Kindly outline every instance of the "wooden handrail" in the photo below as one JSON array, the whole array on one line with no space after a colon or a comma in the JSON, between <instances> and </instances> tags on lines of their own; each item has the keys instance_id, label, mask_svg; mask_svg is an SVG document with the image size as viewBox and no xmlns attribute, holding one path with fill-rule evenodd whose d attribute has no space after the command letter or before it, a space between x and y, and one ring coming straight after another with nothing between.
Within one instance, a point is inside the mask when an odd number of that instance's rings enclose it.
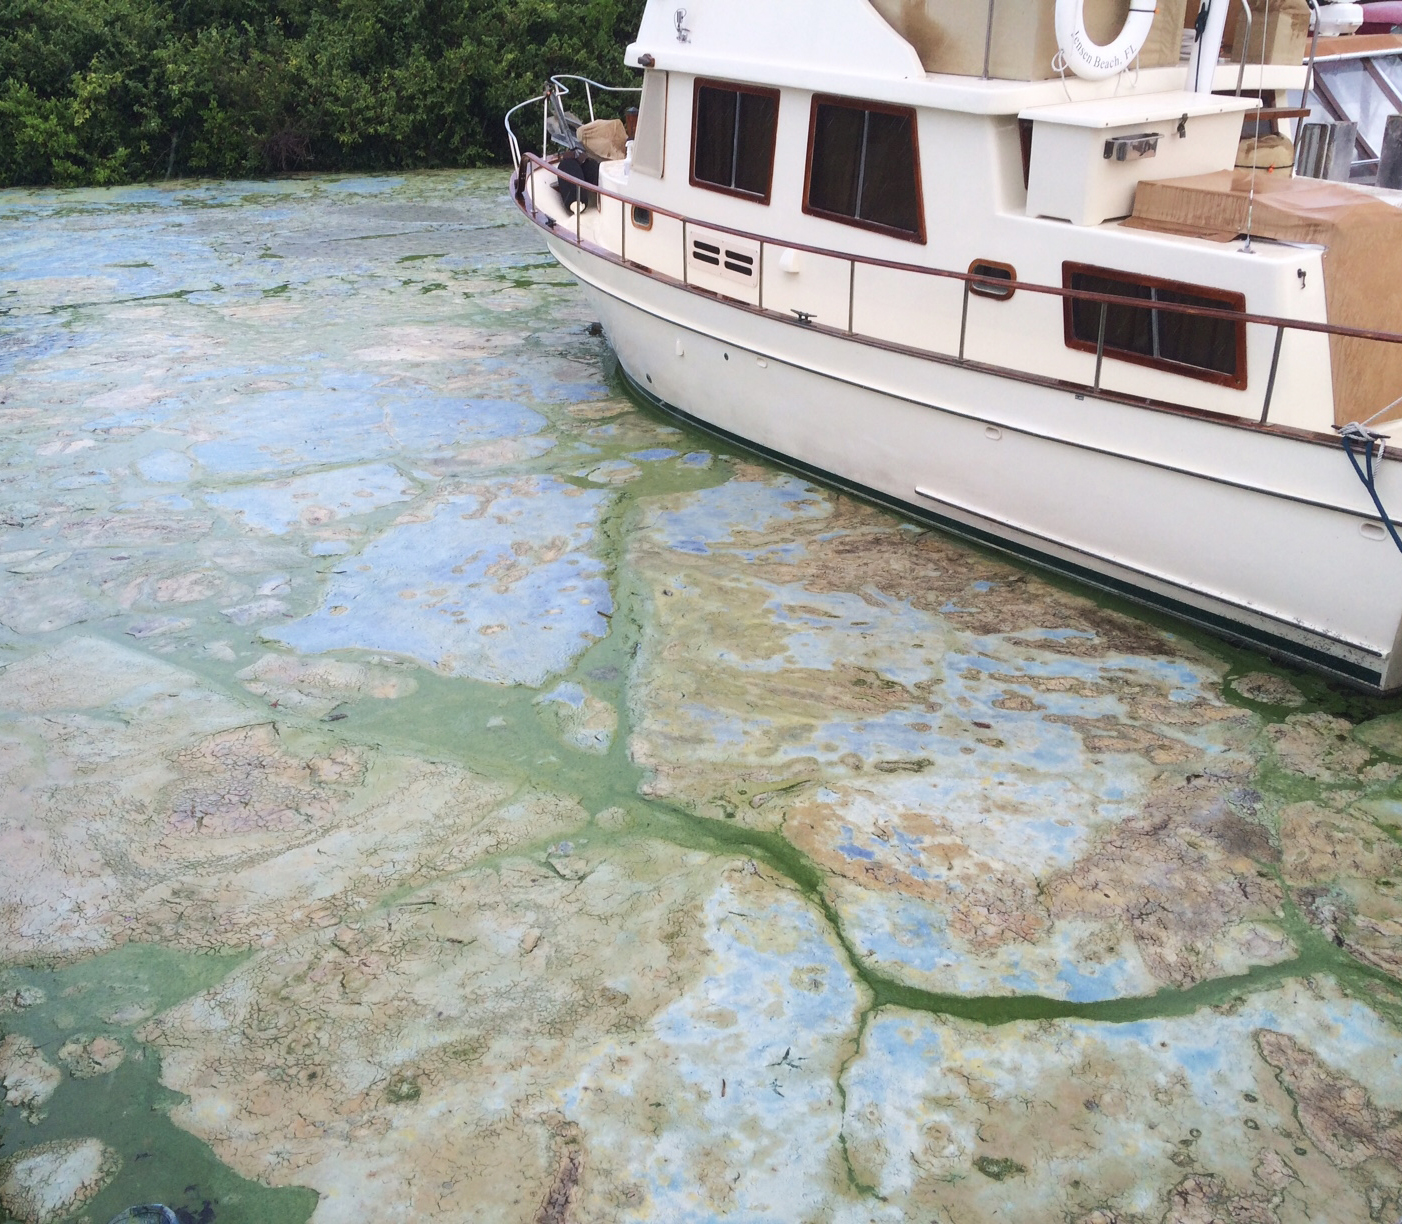
<instances>
[{"instance_id":1,"label":"wooden handrail","mask_svg":"<svg viewBox=\"0 0 1402 1224\"><path fill-rule=\"evenodd\" d=\"M1388 343L1402 343L1402 334L1251 313L1134 298L1023 281L991 278L973 273L893 261L773 238L690 217L619 193L565 173L533 153L523 153L521 179L515 188L518 200L524 193L525 166L535 165L560 179L583 189L662 216L741 239L873 267L908 272L977 285L995 284L999 289L1021 291L1072 300L1157 310L1170 313Z\"/></svg>"}]
</instances>

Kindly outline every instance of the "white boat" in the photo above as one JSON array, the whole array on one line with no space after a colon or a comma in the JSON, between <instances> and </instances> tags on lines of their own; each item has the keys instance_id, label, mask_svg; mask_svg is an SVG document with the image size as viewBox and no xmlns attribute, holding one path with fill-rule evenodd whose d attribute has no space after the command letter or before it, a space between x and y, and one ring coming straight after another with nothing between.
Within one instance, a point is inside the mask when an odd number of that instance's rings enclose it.
<instances>
[{"instance_id":1,"label":"white boat","mask_svg":"<svg viewBox=\"0 0 1402 1224\"><path fill-rule=\"evenodd\" d=\"M1225 0L1215 0L1188 62L1179 59L1184 4L1134 1L1120 34L1087 33L1084 0L994 0L972 20L964 0L763 0L692 0L686 9L650 0L625 63L643 69L635 128L595 117L601 86L566 77L509 115L517 202L591 299L628 382L651 402L794 467L957 533L1380 693L1402 690L1402 541L1384 507L1402 510L1402 466L1374 425L1397 416L1402 374L1402 194L1239 168L1244 122L1270 93L1304 87L1302 63L1219 63ZM524 151L514 126L529 112L542 154ZM567 89L590 121L579 127L562 100Z\"/></svg>"}]
</instances>

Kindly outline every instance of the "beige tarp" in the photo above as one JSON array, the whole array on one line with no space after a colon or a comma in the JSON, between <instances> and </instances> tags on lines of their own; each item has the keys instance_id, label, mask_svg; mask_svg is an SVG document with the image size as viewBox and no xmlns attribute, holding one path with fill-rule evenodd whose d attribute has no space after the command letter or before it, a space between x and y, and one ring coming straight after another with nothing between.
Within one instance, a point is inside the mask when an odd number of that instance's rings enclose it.
<instances>
[{"instance_id":1,"label":"beige tarp","mask_svg":"<svg viewBox=\"0 0 1402 1224\"><path fill-rule=\"evenodd\" d=\"M1340 183L1257 172L1251 220L1254 237L1326 246L1323 260L1328 317L1332 324L1402 334L1402 209ZM1239 235L1246 231L1252 176L1251 171L1226 172L1138 185L1131 226L1207 236ZM1402 345L1350 338L1330 338L1336 424L1368 419L1402 394ZM1399 408L1388 419L1402 416Z\"/></svg>"},{"instance_id":2,"label":"beige tarp","mask_svg":"<svg viewBox=\"0 0 1402 1224\"><path fill-rule=\"evenodd\" d=\"M577 135L587 151L600 160L605 161L622 160L626 155L627 134L624 123L618 119L594 120L584 124L578 130Z\"/></svg>"},{"instance_id":3,"label":"beige tarp","mask_svg":"<svg viewBox=\"0 0 1402 1224\"><path fill-rule=\"evenodd\" d=\"M989 7L980 0L873 0L874 7L916 49L927 72L979 76L983 71ZM989 60L990 76L1000 79L1041 80L1056 76L1051 63L1058 49L1054 26L1055 0L993 0L993 33ZM1178 64L1187 0L1160 0L1156 18L1138 62L1144 69ZM1103 46L1116 38L1128 15L1129 0L1085 0L1086 31Z\"/></svg>"}]
</instances>

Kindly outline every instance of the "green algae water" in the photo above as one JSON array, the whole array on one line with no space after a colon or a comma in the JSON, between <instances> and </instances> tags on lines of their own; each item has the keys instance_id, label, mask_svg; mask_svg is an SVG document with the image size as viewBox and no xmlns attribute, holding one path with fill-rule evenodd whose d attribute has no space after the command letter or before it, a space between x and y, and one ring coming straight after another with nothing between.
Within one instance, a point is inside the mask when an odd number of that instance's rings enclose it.
<instances>
[{"instance_id":1,"label":"green algae water","mask_svg":"<svg viewBox=\"0 0 1402 1224\"><path fill-rule=\"evenodd\" d=\"M221 980L241 957L175 953L156 947L129 946L60 970L16 969L5 972L1 986L12 997L43 997L7 1020L6 1032L29 1038L40 1051L56 1052L72 1042L105 1036L122 1047L124 1058L114 1071L87 1079L69 1077L46 1104L38 1122L26 1122L12 1106L4 1109L6 1147L18 1137L35 1144L96 1136L118 1156L120 1167L105 1187L84 1205L84 1217L106 1221L137 1202L162 1202L184 1218L299 1224L310 1217L317 1196L299 1188L274 1189L240 1177L217 1159L207 1146L171 1123L170 1109L180 1098L159 1084L159 1062L132 1033L144 1019Z\"/></svg>"},{"instance_id":2,"label":"green algae water","mask_svg":"<svg viewBox=\"0 0 1402 1224\"><path fill-rule=\"evenodd\" d=\"M711 1221L1286 1218L1286 1186L1308 1218L1369 1221L1401 1214L1402 704L1364 699L1157 616L1005 562L732 449L629 398L583 297L515 218L502 175L483 171L0 195L0 925L1 1219L103 1224L133 1203L165 1202L185 1221Z\"/></svg>"}]
</instances>

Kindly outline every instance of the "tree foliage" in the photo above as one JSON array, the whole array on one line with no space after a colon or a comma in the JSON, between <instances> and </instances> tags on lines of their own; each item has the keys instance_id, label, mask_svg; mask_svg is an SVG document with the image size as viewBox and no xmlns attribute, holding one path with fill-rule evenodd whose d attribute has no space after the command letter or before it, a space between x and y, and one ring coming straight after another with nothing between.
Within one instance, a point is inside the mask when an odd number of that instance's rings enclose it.
<instances>
[{"instance_id":1,"label":"tree foliage","mask_svg":"<svg viewBox=\"0 0 1402 1224\"><path fill-rule=\"evenodd\" d=\"M626 83L621 51L637 29L643 0L0 0L0 185L97 185L180 176L236 177L288 170L379 170L491 164L507 156L502 116L509 106L538 92L550 73L576 72L612 83Z\"/></svg>"}]
</instances>

